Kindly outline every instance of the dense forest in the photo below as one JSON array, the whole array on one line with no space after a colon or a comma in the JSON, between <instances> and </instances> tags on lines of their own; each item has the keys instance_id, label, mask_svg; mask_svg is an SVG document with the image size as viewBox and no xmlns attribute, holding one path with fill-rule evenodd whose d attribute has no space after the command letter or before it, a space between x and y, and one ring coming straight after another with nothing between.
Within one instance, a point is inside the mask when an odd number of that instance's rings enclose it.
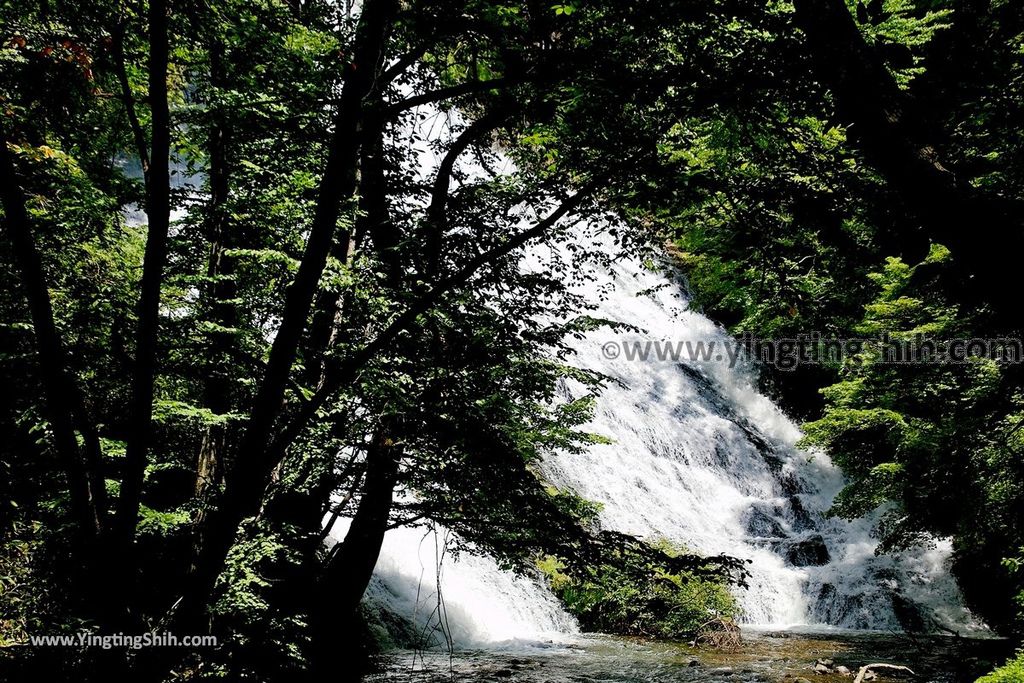
<instances>
[{"instance_id":1,"label":"dense forest","mask_svg":"<svg viewBox=\"0 0 1024 683\"><path fill-rule=\"evenodd\" d=\"M344 680L376 645L360 606L388 529L436 523L514 572L544 570L552 587L587 630L668 638L689 636L712 615L736 616L729 588L743 590L746 562L601 528L597 504L545 480L537 463L603 441L588 429L594 402L610 380L575 363L569 340L607 326L578 293L595 271L622 252L685 275L699 309L738 338L791 339L811 331L836 338L1016 339L1022 334L1018 262L1024 242L1024 13L1015 0L634 0L566 0L565 4L372 0L0 2L0 378L0 677L10 680ZM937 538L953 539L952 571L970 609L1014 645L1024 636L1024 375L1020 364L978 355L958 363L889 363L872 347L841 360L760 369L761 388L804 424L804 447L826 451L848 477L831 513L847 519L876 514L880 553L899 553ZM165 632L217 635L217 648L44 648L28 645L32 635ZM985 680L1024 681L1020 659ZM542 247L559 256L537 267L522 267L525 256ZM350 523L340 542L329 542L340 519ZM566 401L563 383L584 388ZM581 223L602 237L579 238Z\"/></svg>"}]
</instances>

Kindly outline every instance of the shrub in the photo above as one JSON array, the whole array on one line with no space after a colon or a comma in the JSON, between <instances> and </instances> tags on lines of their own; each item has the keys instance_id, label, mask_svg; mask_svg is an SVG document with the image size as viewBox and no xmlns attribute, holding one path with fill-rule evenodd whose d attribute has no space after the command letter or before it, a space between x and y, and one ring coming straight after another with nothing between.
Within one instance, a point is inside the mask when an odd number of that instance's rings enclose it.
<instances>
[{"instance_id":1,"label":"shrub","mask_svg":"<svg viewBox=\"0 0 1024 683\"><path fill-rule=\"evenodd\" d=\"M711 619L734 617L739 609L725 582L704 578L685 572L671 572L646 557L627 552L617 553L606 561L575 574L566 572L565 564L555 557L547 556L537 564L547 577L552 589L585 630L670 639L679 639L692 636ZM664 541L651 543L671 558L685 551Z\"/></svg>"}]
</instances>

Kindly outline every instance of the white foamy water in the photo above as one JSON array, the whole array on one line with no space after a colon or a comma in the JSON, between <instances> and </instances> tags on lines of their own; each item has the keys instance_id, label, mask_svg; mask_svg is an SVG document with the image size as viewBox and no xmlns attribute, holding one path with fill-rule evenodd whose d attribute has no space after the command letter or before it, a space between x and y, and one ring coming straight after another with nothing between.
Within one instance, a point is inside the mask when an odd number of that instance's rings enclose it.
<instances>
[{"instance_id":1,"label":"white foamy water","mask_svg":"<svg viewBox=\"0 0 1024 683\"><path fill-rule=\"evenodd\" d=\"M447 544L449 533L442 528L399 528L387 532L373 579L364 598L376 611L386 610L408 621L414 632L403 634L417 644L444 646L449 640L456 645L515 645L526 640L531 643L565 639L579 633L575 620L562 609L560 603L537 576L518 576L502 570L488 556L463 553L455 559L450 555ZM337 541L343 538L348 523L339 522L338 527L332 534Z\"/></svg>"},{"instance_id":2,"label":"white foamy water","mask_svg":"<svg viewBox=\"0 0 1024 683\"><path fill-rule=\"evenodd\" d=\"M871 519L848 522L823 515L843 483L842 475L824 454L797 450L800 431L772 402L754 388L748 371L718 362L610 359L602 349L610 342L646 340L702 340L720 345L732 343L725 331L689 307L685 288L667 274L648 271L636 260L625 257L586 289L606 293L593 315L636 326L644 332L595 331L575 343L576 364L614 378L600 397L590 430L610 438L614 443L594 446L584 453L554 455L544 462L544 474L551 482L602 504L602 526L648 538L662 537L708 555L723 553L751 560L750 589L736 591L746 623L777 626L827 626L860 629L901 629L900 613L915 613L926 621L959 630L978 627L961 604L958 588L948 573L948 543L894 557L876 556ZM552 633L575 633L575 625L539 581L505 574L488 558L462 556L442 563L441 581L449 628L457 644L550 638ZM389 532L370 597L421 624L437 620L435 536L417 529Z\"/></svg>"},{"instance_id":3,"label":"white foamy water","mask_svg":"<svg viewBox=\"0 0 1024 683\"><path fill-rule=\"evenodd\" d=\"M962 606L958 589L948 573L950 545L943 542L896 557L876 556L871 519L844 522L823 515L843 485L842 475L825 454L797 450L800 430L773 402L757 391L747 369L715 361L656 362L611 358L602 350L609 343L651 340L714 342L721 351L733 342L724 330L690 307L682 281L667 271L649 271L636 256L619 256L583 284L576 281L569 289L586 295L595 309L586 313L639 328L641 332L595 331L573 343L576 364L614 379L600 397L590 430L612 439L612 444L592 446L586 453L552 455L542 467L550 482L603 505L600 519L603 527L648 538L664 538L705 554L723 553L750 560L750 588L735 591L748 625L901 629L900 613L961 631L982 628ZM512 576L487 557L463 555L456 560L444 553L445 530L398 529L388 533L367 598L368 604L408 619L428 642L473 645L571 638L579 629L538 577ZM420 177L430 178L439 160L427 143L451 132L428 116L408 142L418 158ZM525 269L573 274L575 268L555 267L581 257L572 250L534 247L523 263ZM595 230L575 229L578 244L592 246L596 238L606 253L615 254L616 245ZM471 159L460 165L471 180L487 172Z\"/></svg>"},{"instance_id":4,"label":"white foamy water","mask_svg":"<svg viewBox=\"0 0 1024 683\"><path fill-rule=\"evenodd\" d=\"M783 626L814 625L864 629L900 629L899 613L916 613L926 621L957 629L975 625L961 603L959 592L947 569L949 550L948 542L898 558L874 556L873 519L848 522L824 516L844 478L825 454L797 450L800 430L776 405L757 391L745 367L729 367L727 349L733 342L728 333L689 307L685 288L666 274L645 269L634 259L619 260L597 283L611 292L598 308L598 316L643 328L642 334L595 331L577 344L579 364L617 379L601 395L592 429L613 439L614 444L593 446L586 454L562 454L545 462L545 473L554 481L604 505L601 520L607 527L645 537L663 537L705 554L723 553L751 560L750 589L737 592L746 623ZM608 342L648 341L702 341L714 351L710 361L642 361L607 357Z\"/></svg>"}]
</instances>

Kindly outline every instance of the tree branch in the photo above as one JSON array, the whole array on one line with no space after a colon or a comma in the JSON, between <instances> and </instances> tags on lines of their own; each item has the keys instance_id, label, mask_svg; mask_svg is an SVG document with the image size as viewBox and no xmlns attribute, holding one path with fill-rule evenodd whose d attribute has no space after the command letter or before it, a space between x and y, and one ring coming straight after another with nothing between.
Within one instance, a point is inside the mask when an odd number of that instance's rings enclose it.
<instances>
[{"instance_id":1,"label":"tree branch","mask_svg":"<svg viewBox=\"0 0 1024 683\"><path fill-rule=\"evenodd\" d=\"M453 141L437 170L431 192L431 198L426 213L428 232L426 239L426 279L431 282L439 271L440 254L443 247L444 235L447 230L447 209L451 179L457 159L473 144L495 129L511 114L496 108L495 110L475 121Z\"/></svg>"},{"instance_id":2,"label":"tree branch","mask_svg":"<svg viewBox=\"0 0 1024 683\"><path fill-rule=\"evenodd\" d=\"M589 183L572 196L563 201L553 212L530 228L519 233L504 243L479 254L450 276L441 280L431 289L423 294L404 311L394 318L388 326L372 340L339 364L331 375L287 427L281 431L270 448L274 458L279 460L287 447L301 432L316 413L335 392L354 378L365 365L400 333L411 328L419 316L426 312L446 294L466 282L484 266L495 262L551 229L558 221L583 203L599 187L596 180Z\"/></svg>"},{"instance_id":3,"label":"tree branch","mask_svg":"<svg viewBox=\"0 0 1024 683\"><path fill-rule=\"evenodd\" d=\"M149 158L145 134L140 123L135 107L135 101L128 76L124 48L124 23L119 21L113 37L114 59L117 77L121 91L121 99L125 108L126 114L144 175L148 175L149 167Z\"/></svg>"},{"instance_id":4,"label":"tree branch","mask_svg":"<svg viewBox=\"0 0 1024 683\"><path fill-rule=\"evenodd\" d=\"M402 113L419 106L436 102L467 94L506 88L521 82L522 79L506 77L502 77L483 81L473 81L453 86L446 87L411 97L386 107L380 113L381 121L388 121L392 120Z\"/></svg>"}]
</instances>

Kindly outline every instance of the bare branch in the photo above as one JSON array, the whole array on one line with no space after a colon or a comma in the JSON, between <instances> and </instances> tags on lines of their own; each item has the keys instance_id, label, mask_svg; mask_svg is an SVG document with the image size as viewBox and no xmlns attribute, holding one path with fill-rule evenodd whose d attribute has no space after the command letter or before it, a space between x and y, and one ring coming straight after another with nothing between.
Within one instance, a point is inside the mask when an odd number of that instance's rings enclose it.
<instances>
[{"instance_id":1,"label":"bare branch","mask_svg":"<svg viewBox=\"0 0 1024 683\"><path fill-rule=\"evenodd\" d=\"M386 107L381 111L381 120L386 121L392 120L402 113L419 106L449 99L463 95L473 93L504 89L523 81L517 78L503 77L481 81L473 81L432 91L411 97Z\"/></svg>"}]
</instances>

